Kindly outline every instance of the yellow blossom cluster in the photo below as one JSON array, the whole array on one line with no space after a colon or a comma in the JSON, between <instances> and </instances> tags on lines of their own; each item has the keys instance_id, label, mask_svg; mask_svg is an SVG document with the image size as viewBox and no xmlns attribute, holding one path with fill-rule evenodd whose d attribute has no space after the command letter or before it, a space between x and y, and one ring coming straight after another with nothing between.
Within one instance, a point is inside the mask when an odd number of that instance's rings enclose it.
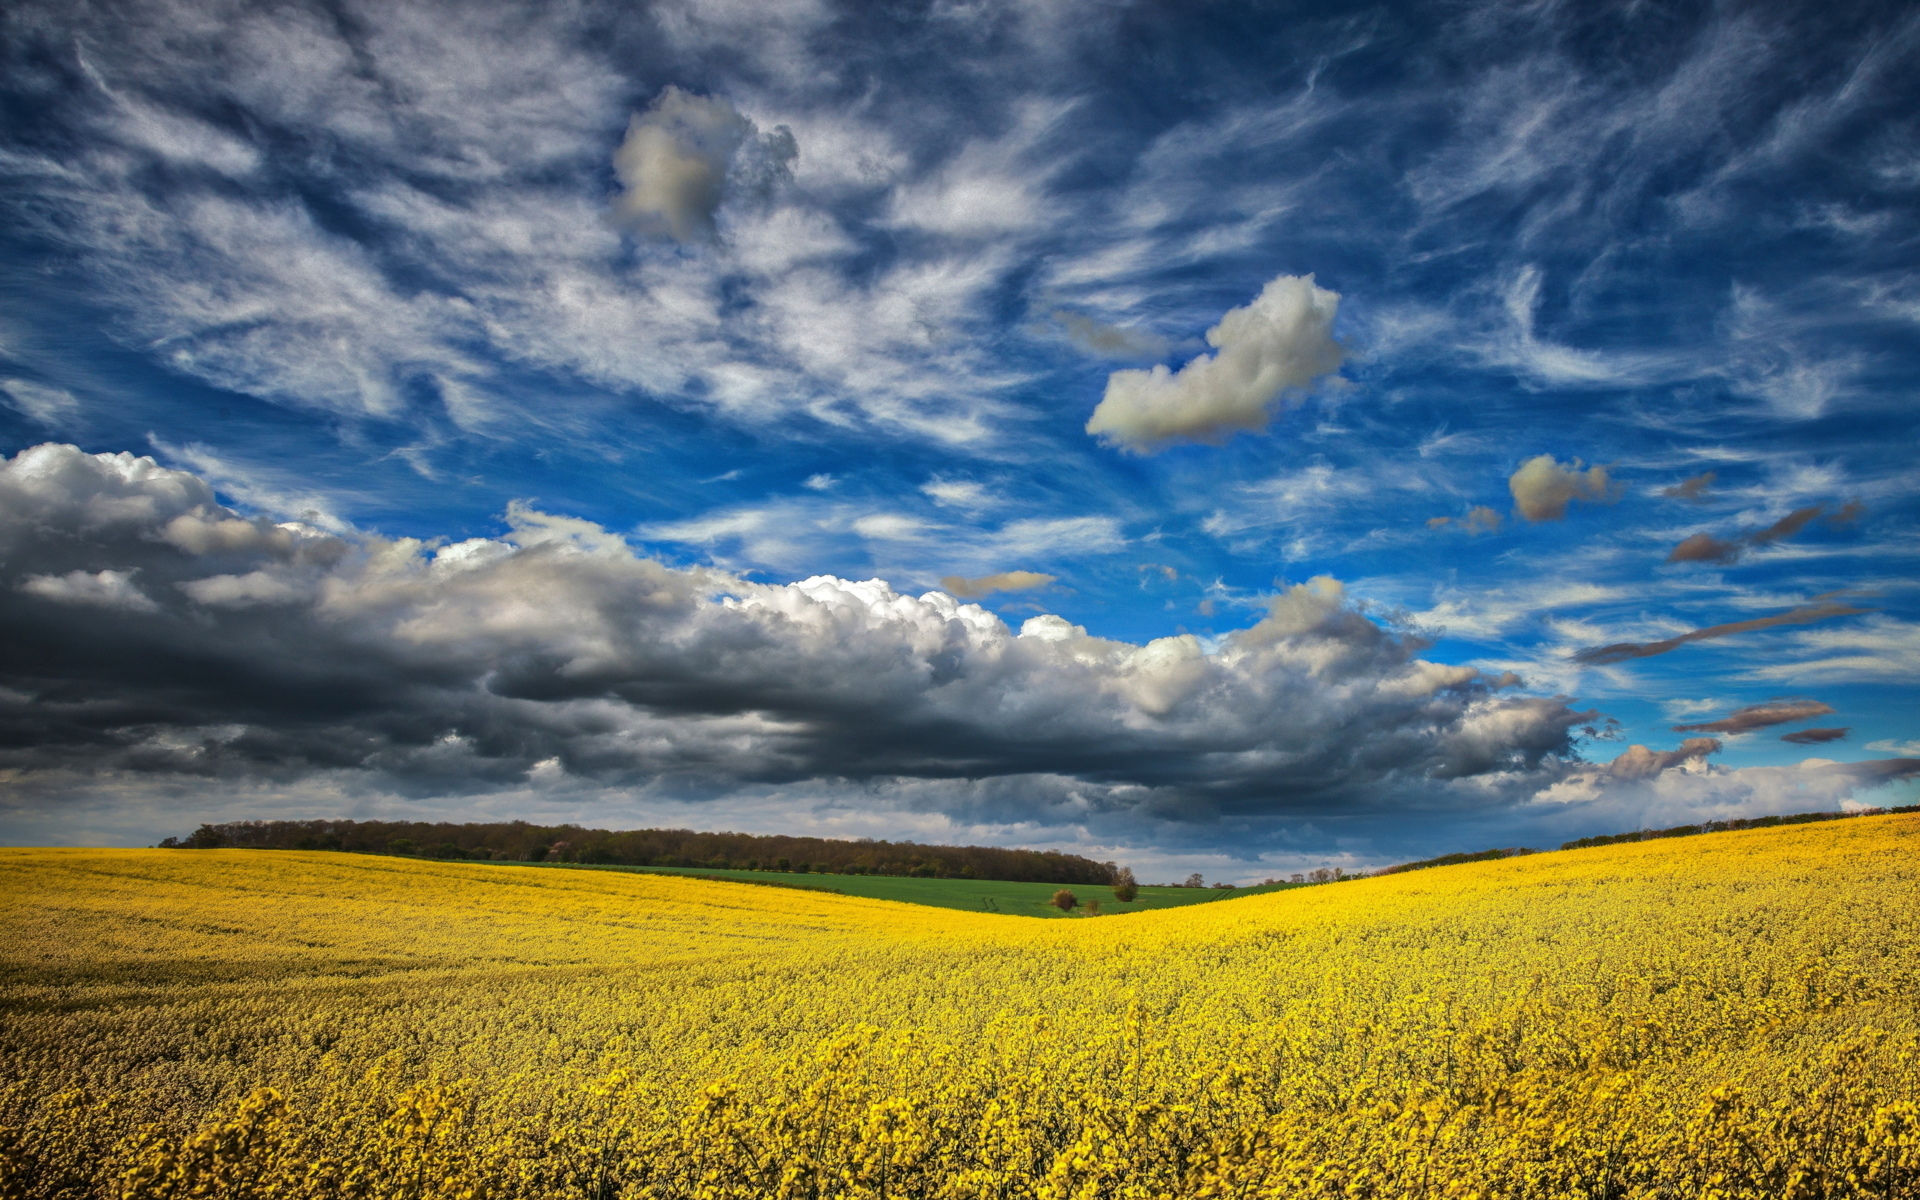
<instances>
[{"instance_id":1,"label":"yellow blossom cluster","mask_svg":"<svg viewBox=\"0 0 1920 1200\"><path fill-rule=\"evenodd\" d=\"M0 1199L541 1198L1088 1200L1394 1198L1815 1198L1920 1197L1920 818L1892 816L1514 858L1149 913L1050 922L683 878L294 852L1 850Z\"/></svg>"}]
</instances>

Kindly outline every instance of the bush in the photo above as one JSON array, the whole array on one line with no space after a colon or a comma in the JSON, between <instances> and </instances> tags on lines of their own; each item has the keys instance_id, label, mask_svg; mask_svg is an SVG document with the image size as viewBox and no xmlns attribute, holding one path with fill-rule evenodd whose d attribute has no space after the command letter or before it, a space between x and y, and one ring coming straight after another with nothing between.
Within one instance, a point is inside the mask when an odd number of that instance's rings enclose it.
<instances>
[{"instance_id":1,"label":"bush","mask_svg":"<svg viewBox=\"0 0 1920 1200\"><path fill-rule=\"evenodd\" d=\"M1113 889L1113 894L1116 900L1123 903L1130 903L1136 899L1138 894L1138 886L1130 879L1117 885Z\"/></svg>"},{"instance_id":2,"label":"bush","mask_svg":"<svg viewBox=\"0 0 1920 1200\"><path fill-rule=\"evenodd\" d=\"M1055 907L1064 912L1072 910L1078 905L1077 896L1069 889L1063 888L1056 891L1050 902Z\"/></svg>"},{"instance_id":3,"label":"bush","mask_svg":"<svg viewBox=\"0 0 1920 1200\"><path fill-rule=\"evenodd\" d=\"M409 838L397 838L388 843L388 851L392 854L405 856L414 854L416 850L415 843Z\"/></svg>"}]
</instances>

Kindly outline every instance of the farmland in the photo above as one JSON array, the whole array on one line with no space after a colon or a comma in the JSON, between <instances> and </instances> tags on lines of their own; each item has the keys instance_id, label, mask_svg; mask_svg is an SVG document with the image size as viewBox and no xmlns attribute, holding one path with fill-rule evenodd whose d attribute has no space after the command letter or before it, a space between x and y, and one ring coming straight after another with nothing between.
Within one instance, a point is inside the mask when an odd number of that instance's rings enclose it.
<instances>
[{"instance_id":1,"label":"farmland","mask_svg":"<svg viewBox=\"0 0 1920 1200\"><path fill-rule=\"evenodd\" d=\"M1898 1197L1920 1192L1919 817L1888 817L1518 857L1143 913L1052 921L649 873L268 851L0 850L7 1086L0 1098L0 1196L716 1197Z\"/></svg>"}]
</instances>

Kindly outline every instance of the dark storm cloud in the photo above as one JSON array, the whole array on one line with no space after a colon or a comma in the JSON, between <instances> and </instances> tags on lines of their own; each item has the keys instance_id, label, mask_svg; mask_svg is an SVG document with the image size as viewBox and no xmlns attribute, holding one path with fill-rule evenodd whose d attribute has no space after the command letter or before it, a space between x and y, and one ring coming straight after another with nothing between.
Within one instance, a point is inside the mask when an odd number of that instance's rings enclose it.
<instances>
[{"instance_id":1,"label":"dark storm cloud","mask_svg":"<svg viewBox=\"0 0 1920 1200\"><path fill-rule=\"evenodd\" d=\"M1097 638L1055 616L1033 617L1016 633L992 614L937 592L917 597L825 575L779 587L653 562L593 524L516 507L509 537L438 546L248 519L221 506L202 479L142 459L45 444L0 467L0 615L12 632L0 663L0 761L13 768L294 779L317 770L376 771L402 789L454 791L524 781L542 762L600 782L683 780L690 788L811 779L1067 777L1106 791L1147 788L1162 813L1326 811L1418 787L1442 796L1453 781L1522 777L1570 755L1570 731L1593 717L1557 700L1497 695L1503 681L1417 657L1424 644L1361 617L1329 578L1283 591L1263 619L1210 649L1188 635L1137 645Z\"/></svg>"},{"instance_id":2,"label":"dark storm cloud","mask_svg":"<svg viewBox=\"0 0 1920 1200\"><path fill-rule=\"evenodd\" d=\"M1685 500L1698 503L1705 499L1707 491L1717 478L1717 472L1708 471L1698 475L1689 477L1674 485L1661 489L1660 496Z\"/></svg>"},{"instance_id":3,"label":"dark storm cloud","mask_svg":"<svg viewBox=\"0 0 1920 1200\"><path fill-rule=\"evenodd\" d=\"M1573 661L1588 665L1604 665L1665 654L1685 644L1786 625L1802 625L1842 616L1854 615L1871 611L1834 601L1827 601L1798 607L1785 613L1696 629L1669 639L1647 643L1620 643L1583 650L1573 655Z\"/></svg>"},{"instance_id":4,"label":"dark storm cloud","mask_svg":"<svg viewBox=\"0 0 1920 1200\"><path fill-rule=\"evenodd\" d=\"M1722 733L1736 735L1832 713L1834 709L1826 703L1812 700L1780 700L1739 708L1725 718L1709 722L1673 726L1674 732Z\"/></svg>"},{"instance_id":5,"label":"dark storm cloud","mask_svg":"<svg viewBox=\"0 0 1920 1200\"><path fill-rule=\"evenodd\" d=\"M1840 727L1836 728L1811 728L1782 735L1781 740L1792 744L1803 745L1824 744L1842 740L1849 734L1849 728Z\"/></svg>"},{"instance_id":6,"label":"dark storm cloud","mask_svg":"<svg viewBox=\"0 0 1920 1200\"><path fill-rule=\"evenodd\" d=\"M1731 540L1720 539L1704 533L1692 534L1676 546L1667 557L1666 562L1702 562L1728 564L1738 561L1747 547L1768 545L1795 536L1824 514L1827 524L1838 526L1850 523L1865 511L1859 500L1854 500L1828 514L1825 505L1814 505L1797 509L1765 528L1747 533ZM1674 494L1673 488L1662 494Z\"/></svg>"}]
</instances>

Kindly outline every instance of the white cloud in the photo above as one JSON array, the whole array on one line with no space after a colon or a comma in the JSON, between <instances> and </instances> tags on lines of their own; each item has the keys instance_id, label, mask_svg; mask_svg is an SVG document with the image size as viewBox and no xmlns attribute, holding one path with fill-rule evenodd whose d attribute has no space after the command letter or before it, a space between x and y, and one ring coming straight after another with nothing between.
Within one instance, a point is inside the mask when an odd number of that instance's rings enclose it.
<instances>
[{"instance_id":1,"label":"white cloud","mask_svg":"<svg viewBox=\"0 0 1920 1200\"><path fill-rule=\"evenodd\" d=\"M852 529L862 537L881 540L906 540L920 538L929 528L927 523L917 518L901 514L886 513L882 514L872 514L858 518L852 524Z\"/></svg>"},{"instance_id":2,"label":"white cloud","mask_svg":"<svg viewBox=\"0 0 1920 1200\"><path fill-rule=\"evenodd\" d=\"M1340 368L1344 353L1330 333L1340 296L1316 285L1313 278L1283 275L1271 280L1251 304L1230 310L1205 336L1217 353L1198 356L1175 373L1160 365L1148 370L1121 370L1110 375L1104 397L1087 423L1086 431L1111 443L1139 453L1152 453L1178 440L1220 444L1237 432L1264 432L1270 421L1274 404L1288 389L1303 389Z\"/></svg>"},{"instance_id":3,"label":"white cloud","mask_svg":"<svg viewBox=\"0 0 1920 1200\"><path fill-rule=\"evenodd\" d=\"M990 557L1005 559L1061 558L1076 555L1107 553L1124 548L1128 543L1117 520L1109 517L1036 518L1013 521L979 539L977 553Z\"/></svg>"},{"instance_id":4,"label":"white cloud","mask_svg":"<svg viewBox=\"0 0 1920 1200\"><path fill-rule=\"evenodd\" d=\"M75 570L62 575L31 575L18 585L19 591L59 603L148 613L157 611L158 606L131 581L137 569L122 571L106 569L91 573Z\"/></svg>"},{"instance_id":5,"label":"white cloud","mask_svg":"<svg viewBox=\"0 0 1920 1200\"><path fill-rule=\"evenodd\" d=\"M968 480L952 480L936 478L928 481L922 485L920 490L941 506L976 511L989 506L994 499L982 484Z\"/></svg>"},{"instance_id":6,"label":"white cloud","mask_svg":"<svg viewBox=\"0 0 1920 1200\"><path fill-rule=\"evenodd\" d=\"M1908 740L1884 739L1866 743L1864 749L1891 754L1902 757L1920 757L1920 739Z\"/></svg>"},{"instance_id":7,"label":"white cloud","mask_svg":"<svg viewBox=\"0 0 1920 1200\"><path fill-rule=\"evenodd\" d=\"M1042 187L1061 162L1036 153L1037 148L1074 106L1070 103L1029 100L1016 103L1013 127L997 138L972 140L928 174L893 190L887 221L896 227L954 238L966 239L1023 234L1044 224L1055 213Z\"/></svg>"},{"instance_id":8,"label":"white cloud","mask_svg":"<svg viewBox=\"0 0 1920 1200\"><path fill-rule=\"evenodd\" d=\"M1565 806L1579 814L1584 824L1610 831L1670 827L1679 824L1864 806L1875 789L1920 775L1920 763L1908 758L1842 763L1811 757L1794 766L1728 768L1709 765L1702 756L1692 756L1650 773L1616 776L1601 768L1577 771L1533 797L1533 807Z\"/></svg>"},{"instance_id":9,"label":"white cloud","mask_svg":"<svg viewBox=\"0 0 1920 1200\"><path fill-rule=\"evenodd\" d=\"M288 602L298 598L300 592L285 580L267 572L257 570L243 575L219 575L183 583L179 585L196 603L213 606L244 607L253 605Z\"/></svg>"},{"instance_id":10,"label":"white cloud","mask_svg":"<svg viewBox=\"0 0 1920 1200\"><path fill-rule=\"evenodd\" d=\"M1845 627L1801 630L1791 636L1787 660L1753 667L1742 673L1746 679L1774 681L1865 682L1910 681L1920 677L1920 624L1882 615L1877 615Z\"/></svg>"},{"instance_id":11,"label":"white cloud","mask_svg":"<svg viewBox=\"0 0 1920 1200\"><path fill-rule=\"evenodd\" d=\"M24 379L0 379L0 391L16 409L39 423L49 426L59 426L78 413L80 405L76 397L69 391Z\"/></svg>"}]
</instances>

